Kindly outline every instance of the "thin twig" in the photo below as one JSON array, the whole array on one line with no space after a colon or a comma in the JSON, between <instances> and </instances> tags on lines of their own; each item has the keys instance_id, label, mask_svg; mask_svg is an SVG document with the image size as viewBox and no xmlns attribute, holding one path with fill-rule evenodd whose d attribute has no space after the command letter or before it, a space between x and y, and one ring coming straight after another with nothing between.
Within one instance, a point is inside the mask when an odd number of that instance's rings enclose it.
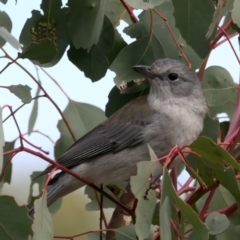
<instances>
[{"instance_id":1,"label":"thin twig","mask_svg":"<svg viewBox=\"0 0 240 240\"><path fill-rule=\"evenodd\" d=\"M45 95L55 107L61 116L73 139L75 141L77 140L68 122L63 113L59 107L46 91L42 86L38 80L26 69L20 64L9 55L8 55L6 51L1 47L1 50L5 53L6 57L13 61L15 61L15 64L20 67L23 71L29 75L32 79L39 87L44 93Z\"/></svg>"},{"instance_id":2,"label":"thin twig","mask_svg":"<svg viewBox=\"0 0 240 240\"><path fill-rule=\"evenodd\" d=\"M203 218L207 211L211 202L213 197L216 190L216 188L213 188L210 192L206 200L201 212L200 211L199 218L202 219L203 219Z\"/></svg>"},{"instance_id":3,"label":"thin twig","mask_svg":"<svg viewBox=\"0 0 240 240\"><path fill-rule=\"evenodd\" d=\"M120 1L125 8L129 14L130 18L132 19L133 23L137 23L138 21L137 17L134 15L133 10L124 0L120 0Z\"/></svg>"},{"instance_id":4,"label":"thin twig","mask_svg":"<svg viewBox=\"0 0 240 240\"><path fill-rule=\"evenodd\" d=\"M14 114L24 106L26 105L24 102L23 104L18 107L18 108L13 111L13 115ZM44 95L38 95L40 96L33 97L32 100L35 100L42 97L47 97ZM10 113L3 121L3 123L8 119L12 116L11 115Z\"/></svg>"},{"instance_id":5,"label":"thin twig","mask_svg":"<svg viewBox=\"0 0 240 240\"><path fill-rule=\"evenodd\" d=\"M31 146L44 153L47 155L49 154L49 151L46 151L41 148L43 147L39 147L35 145L29 141L22 135L19 137Z\"/></svg>"},{"instance_id":6,"label":"thin twig","mask_svg":"<svg viewBox=\"0 0 240 240\"><path fill-rule=\"evenodd\" d=\"M7 108L10 110L11 114L11 116L12 116L18 131L20 140L20 144L23 148L23 141L21 137L21 133L20 128L16 119L13 111L12 110L12 106L6 105L5 104L2 108L2 109Z\"/></svg>"},{"instance_id":7,"label":"thin twig","mask_svg":"<svg viewBox=\"0 0 240 240\"><path fill-rule=\"evenodd\" d=\"M223 32L223 36L224 34L226 38L229 43L236 58L239 64L240 64L240 60L238 55L235 50L231 42L227 33L223 28L219 26L218 28Z\"/></svg>"},{"instance_id":8,"label":"thin twig","mask_svg":"<svg viewBox=\"0 0 240 240\"><path fill-rule=\"evenodd\" d=\"M167 27L170 34L171 34L172 38L173 39L181 54L189 67L191 68L191 63L186 56L183 50L182 51L182 47L179 44L176 38L173 33L173 31L172 31L170 26L167 20L167 18L166 18L159 12L154 8L153 10L165 23Z\"/></svg>"},{"instance_id":9,"label":"thin twig","mask_svg":"<svg viewBox=\"0 0 240 240\"><path fill-rule=\"evenodd\" d=\"M59 169L69 174L85 184L89 186L95 190L102 194L107 198L120 207L130 215L133 216L134 212L133 214L132 209L130 209L122 204L116 199L106 192L101 190L101 189L92 183L83 178L75 172L67 168L55 161L54 161L41 153L42 152L36 152L33 150L22 146L15 149L7 151L2 154L5 156L14 153L18 153L24 151L43 159L44 160L51 164L58 169Z\"/></svg>"}]
</instances>

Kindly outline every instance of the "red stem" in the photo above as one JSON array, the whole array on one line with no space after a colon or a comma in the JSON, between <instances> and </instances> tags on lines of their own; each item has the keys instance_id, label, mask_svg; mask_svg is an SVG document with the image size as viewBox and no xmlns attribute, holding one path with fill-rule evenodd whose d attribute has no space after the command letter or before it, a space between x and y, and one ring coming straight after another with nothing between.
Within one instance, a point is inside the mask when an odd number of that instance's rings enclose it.
<instances>
[{"instance_id":1,"label":"red stem","mask_svg":"<svg viewBox=\"0 0 240 240\"><path fill-rule=\"evenodd\" d=\"M199 218L202 219L204 218L204 216L208 209L213 197L216 190L216 188L215 188L211 190L207 198L200 214L199 213Z\"/></svg>"},{"instance_id":2,"label":"red stem","mask_svg":"<svg viewBox=\"0 0 240 240\"><path fill-rule=\"evenodd\" d=\"M39 147L35 145L30 142L22 135L21 135L20 139L22 139L23 140L31 146L44 153L47 155L49 154L49 151L46 151L41 148L43 147Z\"/></svg>"},{"instance_id":3,"label":"red stem","mask_svg":"<svg viewBox=\"0 0 240 240\"><path fill-rule=\"evenodd\" d=\"M227 38L224 39L215 44L215 47L214 45L213 49L221 45L227 41L229 40ZM236 32L232 34L227 37L230 39L234 37L240 33Z\"/></svg>"},{"instance_id":4,"label":"red stem","mask_svg":"<svg viewBox=\"0 0 240 240\"><path fill-rule=\"evenodd\" d=\"M6 105L5 105L1 108L4 109L5 107L8 108L10 111L12 116L18 131L20 140L20 144L23 148L23 141L21 137L21 133L20 128L14 114L12 110L12 106Z\"/></svg>"},{"instance_id":5,"label":"red stem","mask_svg":"<svg viewBox=\"0 0 240 240\"><path fill-rule=\"evenodd\" d=\"M214 39L211 43L212 50L214 47L215 49L215 45L224 34L223 33L221 30L219 30L216 35ZM223 26L222 24L222 29L224 29L225 31L229 31L227 30L231 27L232 21L232 20L230 17L224 24Z\"/></svg>"},{"instance_id":6,"label":"red stem","mask_svg":"<svg viewBox=\"0 0 240 240\"><path fill-rule=\"evenodd\" d=\"M231 47L233 52L234 52L235 56L236 57L239 64L240 64L240 60L231 42L227 33L223 28L219 26L218 28L223 32L223 36L224 34Z\"/></svg>"},{"instance_id":7,"label":"red stem","mask_svg":"<svg viewBox=\"0 0 240 240\"><path fill-rule=\"evenodd\" d=\"M134 15L133 10L124 0L120 0L120 1L125 8L129 14L130 18L132 19L133 23L137 23L138 21L137 17Z\"/></svg>"},{"instance_id":8,"label":"red stem","mask_svg":"<svg viewBox=\"0 0 240 240\"><path fill-rule=\"evenodd\" d=\"M32 150L25 147L19 147L17 148L3 153L4 156L7 155L14 153L16 153L16 154L22 151L24 151L43 159L44 160L51 164L58 169L59 169L67 173L84 183L92 188L102 194L110 200L132 216L133 215L133 211L127 207L123 205L123 204L113 197L106 192L101 190L101 189L92 183L87 181L76 173L54 161L46 156L39 152L36 152Z\"/></svg>"}]
</instances>

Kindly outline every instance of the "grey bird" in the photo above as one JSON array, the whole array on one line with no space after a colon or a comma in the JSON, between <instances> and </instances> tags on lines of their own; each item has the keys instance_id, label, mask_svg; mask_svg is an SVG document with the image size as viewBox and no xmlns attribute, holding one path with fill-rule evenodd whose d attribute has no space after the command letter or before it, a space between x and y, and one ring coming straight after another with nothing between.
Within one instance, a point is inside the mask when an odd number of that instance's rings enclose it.
<instances>
[{"instance_id":1,"label":"grey bird","mask_svg":"<svg viewBox=\"0 0 240 240\"><path fill-rule=\"evenodd\" d=\"M203 121L208 109L200 82L195 72L182 62L171 59L159 59L150 66L137 65L132 68L147 78L150 84L150 90L149 94L136 98L124 106L104 122L96 127L77 141L58 159L58 163L66 167L79 174L80 176L93 183L107 185L117 183L128 179L137 172L136 164L141 161L150 160L147 144L150 145L158 157L165 156L176 144L180 147L191 144L198 136L203 128ZM62 197L85 185L70 175L64 172L61 172L53 177L48 188L47 202L48 206L55 202L58 198ZM48 173L54 168L50 165L41 175ZM30 216L35 212L32 208L29 212Z\"/></svg>"}]
</instances>

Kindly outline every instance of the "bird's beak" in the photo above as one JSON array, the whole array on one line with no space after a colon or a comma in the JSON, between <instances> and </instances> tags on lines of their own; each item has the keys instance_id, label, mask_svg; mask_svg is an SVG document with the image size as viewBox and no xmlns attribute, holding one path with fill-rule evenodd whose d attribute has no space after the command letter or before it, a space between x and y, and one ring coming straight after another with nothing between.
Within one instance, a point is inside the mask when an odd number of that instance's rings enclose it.
<instances>
[{"instance_id":1,"label":"bird's beak","mask_svg":"<svg viewBox=\"0 0 240 240\"><path fill-rule=\"evenodd\" d=\"M152 72L150 67L149 66L141 65L135 65L134 67L133 65L133 70L135 70L135 71L144 75L147 77L152 78L156 77L156 74Z\"/></svg>"}]
</instances>

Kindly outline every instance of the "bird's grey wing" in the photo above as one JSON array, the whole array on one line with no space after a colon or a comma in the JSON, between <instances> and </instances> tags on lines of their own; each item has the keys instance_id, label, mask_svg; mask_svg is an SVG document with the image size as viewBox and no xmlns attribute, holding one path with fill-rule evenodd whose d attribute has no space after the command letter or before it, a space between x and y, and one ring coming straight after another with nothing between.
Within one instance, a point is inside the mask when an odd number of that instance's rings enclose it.
<instances>
[{"instance_id":1,"label":"bird's grey wing","mask_svg":"<svg viewBox=\"0 0 240 240\"><path fill-rule=\"evenodd\" d=\"M103 123L99 125L87 134L85 135L77 141L60 157L57 162L68 168L71 168L80 164L84 162L89 161L103 154L111 152L115 153L125 148L130 147L136 144L140 143L144 141L144 137L142 133L145 126L152 122L152 116L156 113L148 107L148 104L145 96L141 96L136 102L136 99L132 101L128 104L124 106L121 110L117 112L111 117ZM50 166L40 175L42 175L50 172L54 168Z\"/></svg>"}]
</instances>

